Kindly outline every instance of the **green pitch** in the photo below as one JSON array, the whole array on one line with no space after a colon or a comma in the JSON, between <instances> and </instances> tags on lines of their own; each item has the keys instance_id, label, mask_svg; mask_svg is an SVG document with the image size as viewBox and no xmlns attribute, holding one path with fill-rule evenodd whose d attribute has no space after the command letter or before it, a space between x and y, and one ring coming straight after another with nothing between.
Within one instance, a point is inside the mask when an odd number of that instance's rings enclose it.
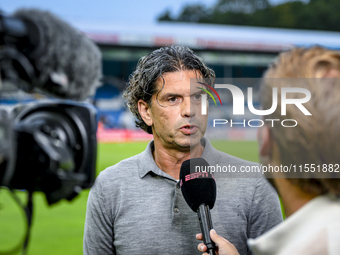
<instances>
[{"instance_id":1,"label":"green pitch","mask_svg":"<svg viewBox=\"0 0 340 255\"><path fill-rule=\"evenodd\" d=\"M86 208L86 203L89 191L87 189L71 202L66 201L62 201L50 207L48 207L43 194L37 192L34 196L34 208L33 223L30 242L28 252L29 255L58 255L62 254L71 255L82 255L82 242ZM22 239L25 228L25 222L22 211L18 207L11 198L7 190L1 188L0 193L0 254L16 245ZM148 143L128 143L118 144L98 144L97 173L114 164L121 160L137 154L143 151ZM213 142L214 146L218 149L241 158L252 161L258 161L257 142L241 142L231 141L229 142ZM24 200L25 196L24 192L18 192L19 197Z\"/></svg>"}]
</instances>

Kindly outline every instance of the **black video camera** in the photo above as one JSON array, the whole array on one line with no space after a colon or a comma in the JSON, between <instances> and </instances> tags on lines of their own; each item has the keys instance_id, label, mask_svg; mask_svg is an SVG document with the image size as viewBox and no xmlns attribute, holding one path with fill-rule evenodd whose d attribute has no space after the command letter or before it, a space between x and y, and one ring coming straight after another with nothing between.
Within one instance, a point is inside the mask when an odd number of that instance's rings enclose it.
<instances>
[{"instance_id":1,"label":"black video camera","mask_svg":"<svg viewBox=\"0 0 340 255\"><path fill-rule=\"evenodd\" d=\"M91 187L95 178L96 154L97 149L96 134L97 125L95 108L89 104L63 100L50 100L48 101L36 102L11 106L0 105L0 186L10 187L14 189L24 189L30 191L41 191L45 193L48 203L52 204L64 198L71 200L83 189Z\"/></svg>"},{"instance_id":2,"label":"black video camera","mask_svg":"<svg viewBox=\"0 0 340 255\"><path fill-rule=\"evenodd\" d=\"M51 13L34 9L22 9L9 16L0 13L0 185L13 189L26 190L31 194L35 191L41 191L45 193L48 203L52 204L64 198L70 200L74 198L82 189L92 187L95 177L97 143L96 138L97 121L95 109L92 105L69 100L85 100L89 94L94 92L101 76L101 55L98 47L82 33L78 31ZM30 103L11 105L2 104L2 98L6 89L10 91L40 92L67 100L57 100L35 101Z\"/></svg>"}]
</instances>

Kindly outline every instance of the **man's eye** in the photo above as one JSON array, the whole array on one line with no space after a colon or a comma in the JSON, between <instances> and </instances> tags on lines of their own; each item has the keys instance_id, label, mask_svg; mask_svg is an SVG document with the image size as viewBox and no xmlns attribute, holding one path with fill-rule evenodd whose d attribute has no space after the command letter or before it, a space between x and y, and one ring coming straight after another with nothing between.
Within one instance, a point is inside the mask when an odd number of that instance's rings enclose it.
<instances>
[{"instance_id":1,"label":"man's eye","mask_svg":"<svg viewBox=\"0 0 340 255\"><path fill-rule=\"evenodd\" d=\"M193 96L193 99L196 100L200 100L202 96L200 95L202 94L197 94Z\"/></svg>"},{"instance_id":2,"label":"man's eye","mask_svg":"<svg viewBox=\"0 0 340 255\"><path fill-rule=\"evenodd\" d=\"M177 98L178 97L172 97L167 100L170 102L176 102Z\"/></svg>"}]
</instances>

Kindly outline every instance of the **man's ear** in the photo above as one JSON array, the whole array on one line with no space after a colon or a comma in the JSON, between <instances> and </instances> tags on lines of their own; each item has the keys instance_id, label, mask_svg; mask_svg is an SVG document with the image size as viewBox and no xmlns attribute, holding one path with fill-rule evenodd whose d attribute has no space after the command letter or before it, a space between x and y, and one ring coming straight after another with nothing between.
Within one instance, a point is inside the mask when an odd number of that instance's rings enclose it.
<instances>
[{"instance_id":1,"label":"man's ear","mask_svg":"<svg viewBox=\"0 0 340 255\"><path fill-rule=\"evenodd\" d=\"M258 134L259 152L260 156L264 158L267 157L270 159L271 159L272 153L272 139L270 130L268 126L264 125L258 129Z\"/></svg>"},{"instance_id":2,"label":"man's ear","mask_svg":"<svg viewBox=\"0 0 340 255\"><path fill-rule=\"evenodd\" d=\"M152 126L153 122L151 113L151 109L149 105L144 101L140 99L138 102L138 109L139 113L143 120L148 126Z\"/></svg>"}]
</instances>

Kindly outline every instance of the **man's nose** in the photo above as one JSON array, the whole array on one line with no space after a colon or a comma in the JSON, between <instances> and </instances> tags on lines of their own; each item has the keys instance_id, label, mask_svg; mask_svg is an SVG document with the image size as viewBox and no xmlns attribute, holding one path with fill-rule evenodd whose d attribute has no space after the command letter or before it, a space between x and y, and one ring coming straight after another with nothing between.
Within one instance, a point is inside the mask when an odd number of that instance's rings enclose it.
<instances>
[{"instance_id":1,"label":"man's nose","mask_svg":"<svg viewBox=\"0 0 340 255\"><path fill-rule=\"evenodd\" d=\"M182 116L185 117L191 117L195 116L196 112L194 105L191 102L191 98L189 97L185 97L181 105Z\"/></svg>"}]
</instances>

